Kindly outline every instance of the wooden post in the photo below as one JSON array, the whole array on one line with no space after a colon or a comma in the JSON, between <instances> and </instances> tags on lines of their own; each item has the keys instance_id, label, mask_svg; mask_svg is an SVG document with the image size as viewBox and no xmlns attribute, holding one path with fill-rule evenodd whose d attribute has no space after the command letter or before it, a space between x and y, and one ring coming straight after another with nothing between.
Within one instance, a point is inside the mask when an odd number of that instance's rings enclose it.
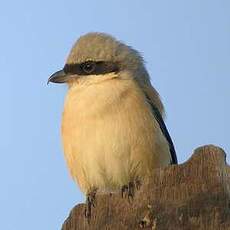
<instances>
[{"instance_id":1,"label":"wooden post","mask_svg":"<svg viewBox=\"0 0 230 230\"><path fill-rule=\"evenodd\" d=\"M85 204L80 204L73 208L69 216L62 226L62 230L93 229L116 229L120 230L147 229L173 230L188 229L206 229L211 230L226 229L230 229L230 168L226 163L226 156L223 150L212 145L197 148L189 160L182 164L169 166L165 168L159 168L154 170L152 176L144 181L140 189L136 193L132 203L121 197L121 194L106 195L98 195L96 206L92 211L92 215L91 222L88 224L84 216Z\"/></svg>"}]
</instances>

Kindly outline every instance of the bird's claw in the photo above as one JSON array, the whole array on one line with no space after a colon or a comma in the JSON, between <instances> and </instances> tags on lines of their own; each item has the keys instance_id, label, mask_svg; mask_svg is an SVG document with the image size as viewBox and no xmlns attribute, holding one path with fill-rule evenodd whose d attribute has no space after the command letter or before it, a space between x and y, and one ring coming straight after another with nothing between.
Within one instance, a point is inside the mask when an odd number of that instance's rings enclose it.
<instances>
[{"instance_id":1,"label":"bird's claw","mask_svg":"<svg viewBox=\"0 0 230 230\"><path fill-rule=\"evenodd\" d=\"M128 192L128 185L123 185L121 189L121 192L122 198L126 197Z\"/></svg>"},{"instance_id":2,"label":"bird's claw","mask_svg":"<svg viewBox=\"0 0 230 230\"><path fill-rule=\"evenodd\" d=\"M85 216L89 224L91 218L92 212L92 207L95 207L96 201L96 189L93 189L92 191L87 194L86 201Z\"/></svg>"},{"instance_id":3,"label":"bird's claw","mask_svg":"<svg viewBox=\"0 0 230 230\"><path fill-rule=\"evenodd\" d=\"M122 198L127 197L130 203L131 200L133 200L135 194L135 190L139 190L141 185L140 181L139 180L135 180L135 182L132 182L132 181L127 184L129 185L123 185L121 189L121 192Z\"/></svg>"}]
</instances>

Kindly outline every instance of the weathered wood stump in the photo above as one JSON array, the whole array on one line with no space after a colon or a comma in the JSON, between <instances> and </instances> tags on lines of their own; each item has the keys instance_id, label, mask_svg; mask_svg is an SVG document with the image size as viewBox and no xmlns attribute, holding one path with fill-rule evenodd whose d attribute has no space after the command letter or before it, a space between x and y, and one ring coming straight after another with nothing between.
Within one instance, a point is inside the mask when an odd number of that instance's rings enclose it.
<instances>
[{"instance_id":1,"label":"weathered wood stump","mask_svg":"<svg viewBox=\"0 0 230 230\"><path fill-rule=\"evenodd\" d=\"M170 230L179 229L208 229L206 230L230 229L230 168L226 163L226 156L223 150L212 145L197 148L191 158L186 162L182 164L169 166L165 168L154 169L152 177L146 179L139 190L136 193L132 202L128 202L128 199L121 198L121 194L106 195L98 195L96 206L93 210L91 221L89 225L84 216L85 204L80 204L73 208L69 216L62 226L62 230L93 229L120 229L166 229Z\"/></svg>"}]
</instances>

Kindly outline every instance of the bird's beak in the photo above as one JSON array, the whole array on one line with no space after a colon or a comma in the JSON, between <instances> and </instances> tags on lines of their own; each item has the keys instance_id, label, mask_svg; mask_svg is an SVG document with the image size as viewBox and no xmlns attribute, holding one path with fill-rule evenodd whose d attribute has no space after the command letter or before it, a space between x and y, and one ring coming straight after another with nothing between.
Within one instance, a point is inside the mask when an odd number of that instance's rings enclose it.
<instances>
[{"instance_id":1,"label":"bird's beak","mask_svg":"<svg viewBox=\"0 0 230 230\"><path fill-rule=\"evenodd\" d=\"M48 85L50 82L57 83L65 83L70 79L71 75L65 73L64 70L59 70L61 71L58 71L51 75L48 80L47 83Z\"/></svg>"}]
</instances>

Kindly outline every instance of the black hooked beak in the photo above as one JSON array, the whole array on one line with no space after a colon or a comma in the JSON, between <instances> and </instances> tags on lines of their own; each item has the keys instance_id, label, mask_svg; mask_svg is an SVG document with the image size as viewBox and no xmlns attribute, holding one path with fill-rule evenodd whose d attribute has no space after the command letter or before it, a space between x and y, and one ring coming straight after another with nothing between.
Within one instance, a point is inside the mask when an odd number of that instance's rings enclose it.
<instances>
[{"instance_id":1,"label":"black hooked beak","mask_svg":"<svg viewBox=\"0 0 230 230\"><path fill-rule=\"evenodd\" d=\"M69 80L70 76L69 74L66 74L64 70L59 70L61 71L58 71L51 75L48 80L47 83L48 85L50 82L55 83L65 83Z\"/></svg>"}]
</instances>

